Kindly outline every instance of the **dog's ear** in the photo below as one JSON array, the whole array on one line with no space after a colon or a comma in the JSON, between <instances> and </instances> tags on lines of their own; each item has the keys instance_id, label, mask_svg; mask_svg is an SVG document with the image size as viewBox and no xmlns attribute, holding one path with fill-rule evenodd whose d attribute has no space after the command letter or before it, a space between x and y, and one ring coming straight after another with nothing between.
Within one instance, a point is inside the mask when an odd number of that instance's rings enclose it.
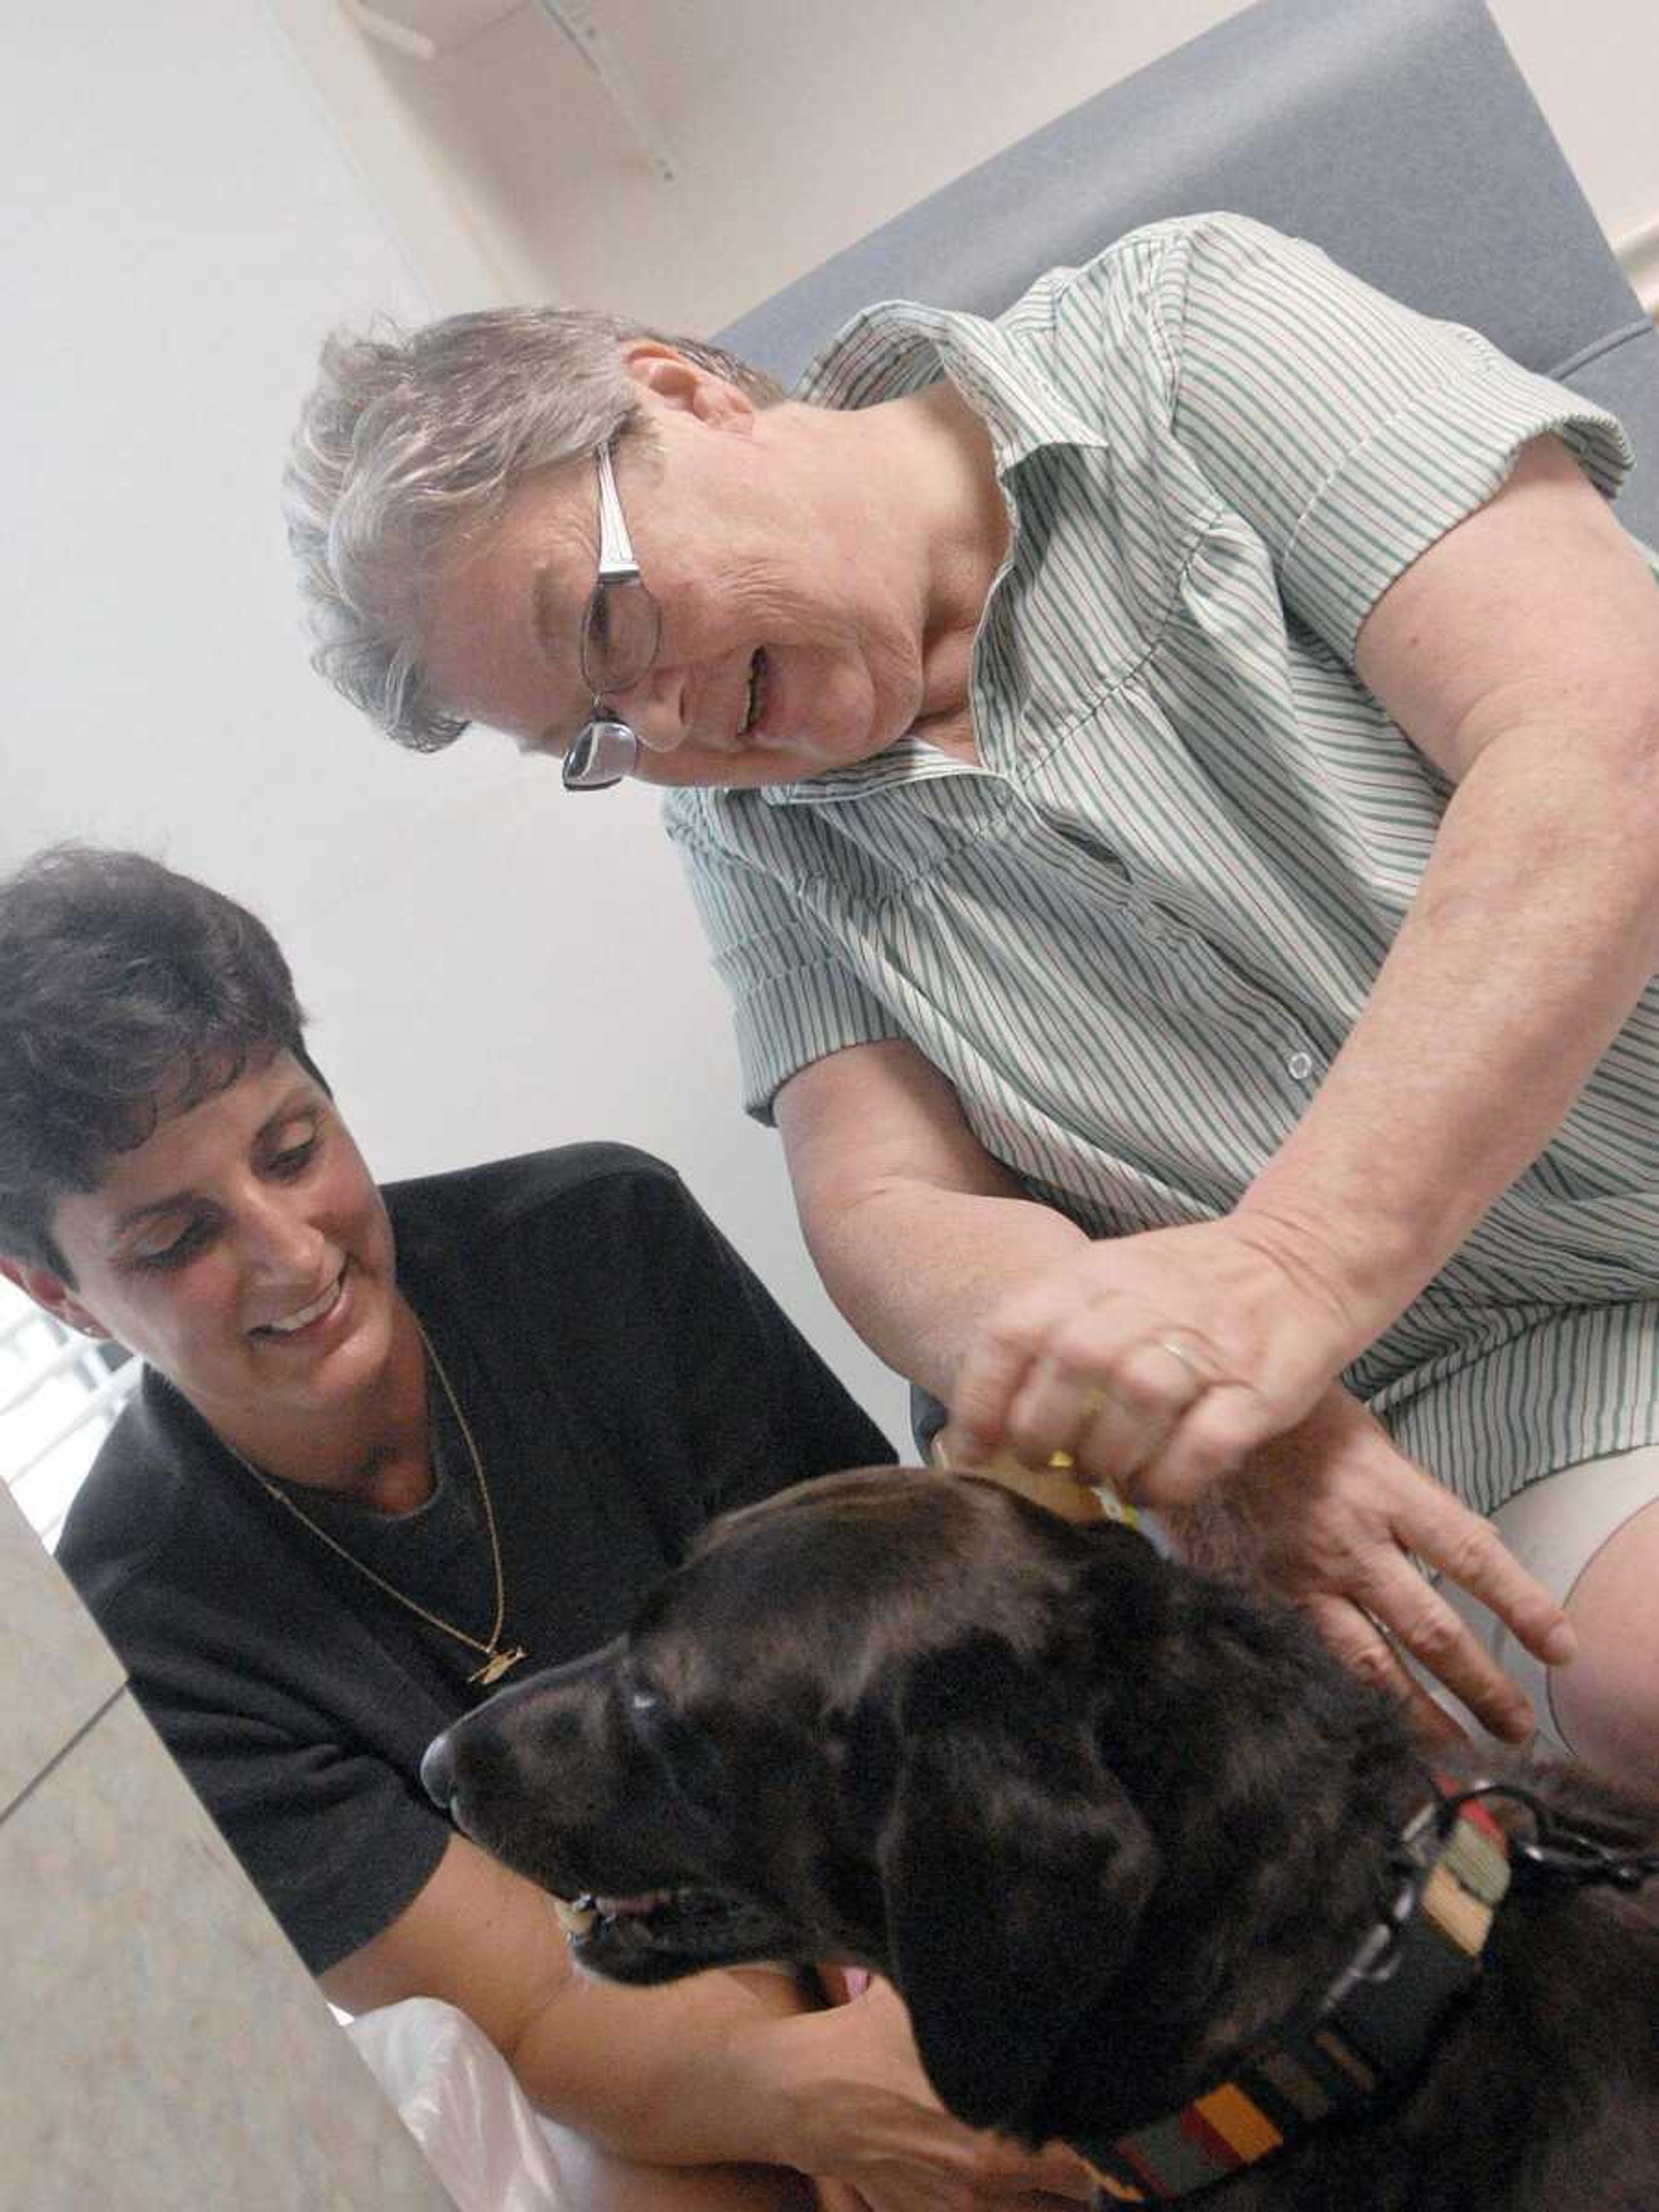
<instances>
[{"instance_id":1,"label":"dog's ear","mask_svg":"<svg viewBox=\"0 0 1659 2212\"><path fill-rule=\"evenodd\" d=\"M1157 1851L1140 1815L1098 1757L1085 1712L1068 1708L1066 1686L987 1636L973 1645L917 1663L902 1694L900 1770L879 1851L894 1978L908 2005L925 2070L946 2107L970 2124L1019 2132L1068 2036L1111 1988L1133 1943L1156 1874Z\"/></svg>"}]
</instances>

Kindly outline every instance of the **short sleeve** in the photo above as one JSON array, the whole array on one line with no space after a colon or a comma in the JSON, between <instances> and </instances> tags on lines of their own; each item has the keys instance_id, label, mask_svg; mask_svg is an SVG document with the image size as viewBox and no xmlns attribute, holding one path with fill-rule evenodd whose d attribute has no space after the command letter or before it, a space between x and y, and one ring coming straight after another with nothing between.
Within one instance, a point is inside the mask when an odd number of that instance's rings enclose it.
<instances>
[{"instance_id":1,"label":"short sleeve","mask_svg":"<svg viewBox=\"0 0 1659 2212\"><path fill-rule=\"evenodd\" d=\"M194 1637L124 1633L119 1616L110 1625L143 1710L309 1971L319 1974L382 1932L413 1899L436 1868L452 1833L444 1816L391 1761L319 1721L309 1702L252 1667L216 1624L198 1613L188 1622ZM435 1710L418 1724L429 1736L449 1716ZM191 1610L196 1601L186 1593L179 1605ZM318 1623L319 1639L327 1641L327 1624ZM302 1604L293 1630L303 1631Z\"/></svg>"},{"instance_id":2,"label":"short sleeve","mask_svg":"<svg viewBox=\"0 0 1659 2212\"><path fill-rule=\"evenodd\" d=\"M237 1726L222 1714L196 1720L161 1714L161 1732L245 1869L310 1971L319 1975L383 1932L416 1898L443 1857L453 1831L436 1807L419 1802L409 1782L382 1759L337 1745L282 1739L270 1731Z\"/></svg>"},{"instance_id":3,"label":"short sleeve","mask_svg":"<svg viewBox=\"0 0 1659 2212\"><path fill-rule=\"evenodd\" d=\"M905 1033L878 998L861 983L785 884L722 847L709 817L710 793L678 792L664 818L680 854L716 972L732 995L744 1109L763 1123L771 1123L773 1099L783 1084L803 1067L849 1046L901 1038Z\"/></svg>"},{"instance_id":4,"label":"short sleeve","mask_svg":"<svg viewBox=\"0 0 1659 2212\"><path fill-rule=\"evenodd\" d=\"M1384 591L1429 545L1498 492L1526 442L1548 431L1561 436L1598 489L1611 497L1634 457L1618 420L1559 385L1519 368L1474 331L1407 310L1340 268L1316 247L1240 217L1217 216L1176 228L1164 254L1152 300L1174 377L1173 433L1209 483L1267 544L1286 605L1351 665L1361 623Z\"/></svg>"}]
</instances>

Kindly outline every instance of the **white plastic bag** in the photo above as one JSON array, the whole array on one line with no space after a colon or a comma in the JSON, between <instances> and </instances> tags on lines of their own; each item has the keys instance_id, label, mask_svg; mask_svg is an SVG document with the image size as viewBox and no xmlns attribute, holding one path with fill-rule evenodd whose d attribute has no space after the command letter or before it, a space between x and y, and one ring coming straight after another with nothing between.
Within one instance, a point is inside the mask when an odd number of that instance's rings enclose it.
<instances>
[{"instance_id":1,"label":"white plastic bag","mask_svg":"<svg viewBox=\"0 0 1659 2212\"><path fill-rule=\"evenodd\" d=\"M348 2023L347 2033L395 2106L460 2212L572 2212L573 2201L540 2119L500 2053L475 2024L456 2008L434 1998L413 1998L360 2015Z\"/></svg>"}]
</instances>

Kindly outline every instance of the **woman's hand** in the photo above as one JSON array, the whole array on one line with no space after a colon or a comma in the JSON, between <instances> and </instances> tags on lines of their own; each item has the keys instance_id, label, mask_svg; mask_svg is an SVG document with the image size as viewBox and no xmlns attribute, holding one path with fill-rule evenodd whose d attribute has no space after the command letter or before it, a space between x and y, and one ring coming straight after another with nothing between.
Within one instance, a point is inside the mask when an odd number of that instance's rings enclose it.
<instances>
[{"instance_id":1,"label":"woman's hand","mask_svg":"<svg viewBox=\"0 0 1659 2212\"><path fill-rule=\"evenodd\" d=\"M1185 1551L1297 1603L1345 1662L1407 1695L1431 1734L1450 1725L1401 1662L1405 1650L1498 1735L1523 1737L1534 1721L1528 1702L1419 1571L1418 1559L1480 1599L1547 1664L1570 1657L1573 1638L1560 1608L1509 1554L1489 1524L1399 1452L1382 1426L1333 1379L1370 1334L1346 1307L1328 1267L1256 1216L1088 1245L1006 1298L972 1343L957 1374L945 1440L951 1464L971 1468L1007 1449L1031 1466L1067 1451L1078 1473L1159 1509Z\"/></svg>"},{"instance_id":2,"label":"woman's hand","mask_svg":"<svg viewBox=\"0 0 1659 2212\"><path fill-rule=\"evenodd\" d=\"M1032 2154L1010 2139L969 2128L948 2116L925 2081L904 2004L888 1984L877 1979L849 2003L791 2023L799 2071L791 2100L795 2116L788 2160L815 2178L823 2203L838 2212L867 2205L871 2212L1012 2212L1012 2209L1091 2203L1093 2188L1083 2161L1058 2144Z\"/></svg>"},{"instance_id":3,"label":"woman's hand","mask_svg":"<svg viewBox=\"0 0 1659 2212\"><path fill-rule=\"evenodd\" d=\"M1510 1555L1489 1523L1401 1454L1379 1422L1339 1386L1330 1386L1297 1426L1266 1444L1195 1505L1165 1510L1164 1522L1181 1554L1217 1572L1278 1592L1302 1609L1331 1650L1353 1670L1406 1696L1426 1735L1443 1740L1455 1727L1401 1663L1406 1650L1498 1735L1522 1738L1534 1724L1530 1705L1420 1571L1419 1560L1468 1591L1507 1622L1522 1644L1548 1663L1571 1656L1572 1634L1559 1607Z\"/></svg>"},{"instance_id":4,"label":"woman's hand","mask_svg":"<svg viewBox=\"0 0 1659 2212\"><path fill-rule=\"evenodd\" d=\"M1006 1298L977 1332L961 1363L951 1393L952 1457L961 1465L989 1459L1004 1446L1033 1466L1067 1450L1080 1473L1109 1482L1136 1501L1158 1505L1190 1502L1260 1445L1294 1426L1372 1334L1371 1317L1358 1315L1327 1257L1260 1213L1087 1244Z\"/></svg>"}]
</instances>

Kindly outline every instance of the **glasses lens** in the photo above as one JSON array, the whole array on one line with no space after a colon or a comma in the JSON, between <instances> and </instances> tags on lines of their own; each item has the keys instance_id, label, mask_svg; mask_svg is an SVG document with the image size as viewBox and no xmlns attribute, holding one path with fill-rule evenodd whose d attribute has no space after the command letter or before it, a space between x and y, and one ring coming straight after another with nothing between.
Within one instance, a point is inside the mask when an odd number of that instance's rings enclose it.
<instances>
[{"instance_id":1,"label":"glasses lens","mask_svg":"<svg viewBox=\"0 0 1659 2212\"><path fill-rule=\"evenodd\" d=\"M603 717L592 720L580 731L563 757L562 774L563 787L569 790L599 790L610 788L623 780L633 768L638 757L638 741L631 727L619 721Z\"/></svg>"},{"instance_id":2,"label":"glasses lens","mask_svg":"<svg viewBox=\"0 0 1659 2212\"><path fill-rule=\"evenodd\" d=\"M629 580L601 583L596 587L587 604L580 643L580 663L585 681L599 697L623 690L643 676L654 660L659 639L660 616L657 603L641 582Z\"/></svg>"}]
</instances>

